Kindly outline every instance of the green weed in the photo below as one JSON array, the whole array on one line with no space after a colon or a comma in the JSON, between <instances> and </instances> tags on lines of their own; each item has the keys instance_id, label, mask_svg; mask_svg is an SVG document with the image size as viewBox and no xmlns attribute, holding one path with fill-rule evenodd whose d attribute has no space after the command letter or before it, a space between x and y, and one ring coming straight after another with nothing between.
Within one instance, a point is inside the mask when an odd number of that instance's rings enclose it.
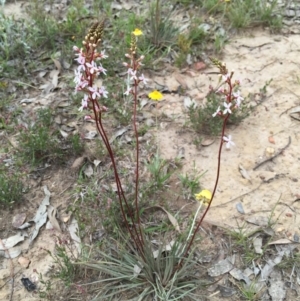
<instances>
[{"instance_id":1,"label":"green weed","mask_svg":"<svg viewBox=\"0 0 300 301\"><path fill-rule=\"evenodd\" d=\"M199 107L191 106L189 108L188 115L190 119L191 125L194 130L199 133L210 135L214 136L220 133L221 128L223 120L219 118L213 118L212 116L216 111L221 102L221 96L213 92L212 92L207 95L207 100L203 107ZM251 107L246 105L245 102L242 102L240 109L235 111L231 114L229 119L228 124L236 125L240 123L244 119L248 116L251 110Z\"/></svg>"},{"instance_id":2,"label":"green weed","mask_svg":"<svg viewBox=\"0 0 300 301\"><path fill-rule=\"evenodd\" d=\"M14 204L21 202L24 198L23 196L25 191L25 187L21 179L21 176L15 173L15 174L8 173L6 170L2 170L4 171L0 171L0 205L8 207L13 205Z\"/></svg>"},{"instance_id":3,"label":"green weed","mask_svg":"<svg viewBox=\"0 0 300 301\"><path fill-rule=\"evenodd\" d=\"M160 0L155 0L150 7L150 34L146 37L150 47L151 44L157 49L162 50L173 47L176 43L177 36L178 34L178 30L170 19L170 13L166 13L164 17L162 17L162 13L163 7L160 2Z\"/></svg>"},{"instance_id":4,"label":"green weed","mask_svg":"<svg viewBox=\"0 0 300 301\"><path fill-rule=\"evenodd\" d=\"M67 140L67 144L71 145L70 146L70 153L72 154L79 155L83 153L84 151L84 144L82 140L82 139L78 133L76 133L76 134L68 136Z\"/></svg>"},{"instance_id":5,"label":"green weed","mask_svg":"<svg viewBox=\"0 0 300 301\"><path fill-rule=\"evenodd\" d=\"M47 159L52 158L56 158L60 156L61 152L58 141L55 136L56 130L51 128L52 120L52 115L50 109L42 109L37 111L37 115L35 123L33 125L29 125L28 128L21 128L19 139L19 146L22 151L20 155L27 161L28 161L34 165Z\"/></svg>"},{"instance_id":6,"label":"green weed","mask_svg":"<svg viewBox=\"0 0 300 301\"><path fill-rule=\"evenodd\" d=\"M68 287L73 284L76 274L76 265L74 265L70 257L72 254L68 255L66 247L63 245L56 245L55 254L52 254L49 250L48 252L50 255L54 260L55 264L57 264L57 271L56 276L61 279L64 283Z\"/></svg>"},{"instance_id":7,"label":"green weed","mask_svg":"<svg viewBox=\"0 0 300 301\"><path fill-rule=\"evenodd\" d=\"M253 301L258 300L257 297L258 292L257 289L257 284L254 280L250 285L244 284L241 286L239 286L240 291L243 298L249 301Z\"/></svg>"},{"instance_id":8,"label":"green weed","mask_svg":"<svg viewBox=\"0 0 300 301\"><path fill-rule=\"evenodd\" d=\"M28 38L30 35L29 31L24 21L17 21L12 17L7 17L0 13L0 65L1 77L8 78L19 75L25 73L24 68L24 56L30 55L31 48L28 42Z\"/></svg>"},{"instance_id":9,"label":"green weed","mask_svg":"<svg viewBox=\"0 0 300 301\"><path fill-rule=\"evenodd\" d=\"M199 181L200 179L205 173L200 174L199 175L194 166L194 168L193 170L190 174L188 173L184 174L186 175L180 174L179 176L183 189L184 196L188 199L192 196L199 190L200 190L200 185Z\"/></svg>"},{"instance_id":10,"label":"green weed","mask_svg":"<svg viewBox=\"0 0 300 301\"><path fill-rule=\"evenodd\" d=\"M148 163L146 163L146 166L151 175L152 179L152 183L151 186L153 186L158 189L162 189L166 182L166 181L170 178L172 174L168 169L169 169L168 162L160 157L160 156L157 151L157 153L150 159L152 160Z\"/></svg>"}]
</instances>

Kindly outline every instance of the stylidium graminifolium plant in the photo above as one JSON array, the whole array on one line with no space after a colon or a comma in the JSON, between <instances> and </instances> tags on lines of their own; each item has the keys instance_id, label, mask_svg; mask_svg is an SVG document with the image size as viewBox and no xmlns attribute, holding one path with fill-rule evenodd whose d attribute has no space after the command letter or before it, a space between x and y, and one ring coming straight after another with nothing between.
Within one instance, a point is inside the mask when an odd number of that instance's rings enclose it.
<instances>
[{"instance_id":1,"label":"stylidium graminifolium plant","mask_svg":"<svg viewBox=\"0 0 300 301\"><path fill-rule=\"evenodd\" d=\"M216 59L211 58L212 63L219 69L219 74L221 86L216 92L221 94L225 97L223 103L219 105L216 111L212 115L213 118L218 117L223 119L223 121L221 133L221 137L218 154L218 158L217 173L213 191L212 194L207 190L204 190L198 194L195 195L196 200L200 201L200 205L199 208L201 208L201 202L208 204L207 207L199 221L188 244L187 245L184 256L186 256L192 244L198 230L202 222L210 208L212 202L217 188L220 174L221 160L221 156L222 148L224 143L226 144L226 148L228 149L236 144L232 140L232 135L225 135L226 126L230 116L234 111L239 109L244 98L240 95L240 91L236 89L240 86L240 81L238 80L233 81L234 71L229 72L225 64ZM189 233L188 240L191 236ZM199 209L196 211L198 215L198 213Z\"/></svg>"},{"instance_id":2,"label":"stylidium graminifolium plant","mask_svg":"<svg viewBox=\"0 0 300 301\"><path fill-rule=\"evenodd\" d=\"M102 74L106 75L106 70L99 61L108 57L104 51L98 52L97 47L101 45L103 31L104 25L104 21L93 24L83 42L83 48L74 47L77 57L78 66L75 72L75 77L74 81L76 85L75 90L84 94L79 111L88 110L84 120L90 119L94 120L98 132L107 149L112 163L117 190L119 204L126 227L141 257L145 260L145 253L144 234L142 230L139 213L138 197L139 181L139 143L137 125L136 121L138 98L138 87L140 83L147 84L147 80L143 74L139 75L139 70L142 65L143 56L137 56L137 44L138 38L143 32L136 28L131 34L131 38L129 51L125 56L128 61L122 64L127 68L127 86L124 95L133 95L133 125L136 141L135 191L134 210L130 205L126 197L122 187L114 154L105 130L102 123L102 116L107 112L108 108L101 104L101 98L108 98L108 92L104 86L99 87L94 84L96 77ZM217 174L212 194L206 190L195 195L195 198L201 202L207 203L207 208L193 230L196 219L194 219L185 243L182 258L188 257L187 256L199 228L210 207L216 191L219 179L221 162L221 155L223 144L228 148L234 145L231 135L225 134L227 122L231 114L239 108L243 99L238 88L241 82L232 80L234 72L229 72L225 64L215 59L211 59L213 64L219 69L221 87L215 92L223 95L224 99L212 116L222 118L223 122L218 157L218 163ZM155 90L147 95L153 100L160 101L163 97L160 92ZM182 259L178 266L180 269ZM197 214L201 207L200 205Z\"/></svg>"},{"instance_id":3,"label":"stylidium graminifolium plant","mask_svg":"<svg viewBox=\"0 0 300 301\"><path fill-rule=\"evenodd\" d=\"M81 92L84 94L79 111L88 110L85 120L91 119L95 121L96 127L99 134L108 151L113 167L114 174L119 202L123 218L129 233L141 255L143 256L143 234L141 229L138 204L139 170L139 146L138 133L136 121L138 97L138 87L140 83L147 84L147 80L143 74L138 75L144 56L137 57L137 44L138 36L142 35L142 31L136 28L131 34L131 39L129 51L125 56L129 62L122 63L127 69L127 86L124 95L133 95L133 126L136 139L135 195L135 207L133 211L124 193L121 183L114 154L102 122L102 116L106 113L109 108L101 104L101 98L108 98L108 92L104 86L99 87L94 84L95 78L102 74L106 75L106 70L99 61L108 57L104 51L98 52L97 47L101 45L103 31L104 25L104 21L93 24L83 42L83 47L79 49L76 45L73 48L77 56L76 60L79 65L75 71L75 77L74 81L76 85L75 92ZM157 92L154 96L158 99Z\"/></svg>"}]
</instances>

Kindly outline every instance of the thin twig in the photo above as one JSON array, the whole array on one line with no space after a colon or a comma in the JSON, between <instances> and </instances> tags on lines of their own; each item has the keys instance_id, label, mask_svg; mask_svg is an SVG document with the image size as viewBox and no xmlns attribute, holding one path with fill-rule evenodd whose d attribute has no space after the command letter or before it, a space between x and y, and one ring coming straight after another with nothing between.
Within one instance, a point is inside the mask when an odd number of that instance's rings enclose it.
<instances>
[{"instance_id":1,"label":"thin twig","mask_svg":"<svg viewBox=\"0 0 300 301\"><path fill-rule=\"evenodd\" d=\"M11 284L11 290L9 300L10 301L14 300L13 299L14 285L14 268L11 256L10 255L9 251L6 247L1 239L0 238L0 242L3 247L4 251L7 255L10 262L10 274L12 283Z\"/></svg>"},{"instance_id":2,"label":"thin twig","mask_svg":"<svg viewBox=\"0 0 300 301\"><path fill-rule=\"evenodd\" d=\"M264 183L259 184L256 188L255 188L250 191L236 197L226 202L219 205L213 206L211 207L214 208L221 207L227 205L227 204L232 202L249 194L250 194L260 188L260 186Z\"/></svg>"},{"instance_id":3,"label":"thin twig","mask_svg":"<svg viewBox=\"0 0 300 301\"><path fill-rule=\"evenodd\" d=\"M255 170L262 165L269 161L271 161L283 152L291 143L291 137L289 136L287 145L279 151L273 156L261 162L252 169Z\"/></svg>"}]
</instances>

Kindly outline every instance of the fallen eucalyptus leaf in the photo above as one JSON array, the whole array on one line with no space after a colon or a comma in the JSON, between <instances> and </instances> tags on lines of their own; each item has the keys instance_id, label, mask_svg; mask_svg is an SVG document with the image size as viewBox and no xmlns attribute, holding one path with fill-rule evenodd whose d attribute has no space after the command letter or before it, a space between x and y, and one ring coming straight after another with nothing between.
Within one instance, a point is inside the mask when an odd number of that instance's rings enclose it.
<instances>
[{"instance_id":1,"label":"fallen eucalyptus leaf","mask_svg":"<svg viewBox=\"0 0 300 301\"><path fill-rule=\"evenodd\" d=\"M286 238L282 238L284 239L281 239L274 241L268 243L268 245L284 244L290 244L294 243L294 242Z\"/></svg>"},{"instance_id":2,"label":"fallen eucalyptus leaf","mask_svg":"<svg viewBox=\"0 0 300 301\"><path fill-rule=\"evenodd\" d=\"M252 183L251 180L250 176L245 168L240 164L239 165L239 170L243 178L247 179L250 183Z\"/></svg>"},{"instance_id":3,"label":"fallen eucalyptus leaf","mask_svg":"<svg viewBox=\"0 0 300 301\"><path fill-rule=\"evenodd\" d=\"M269 293L272 298L272 301L280 301L285 300L286 294L286 290L284 282L280 280L276 281L268 281L270 282L270 286L268 290Z\"/></svg>"},{"instance_id":4,"label":"fallen eucalyptus leaf","mask_svg":"<svg viewBox=\"0 0 300 301\"><path fill-rule=\"evenodd\" d=\"M54 229L59 230L57 231L62 232L58 222L56 218L57 209L54 207L50 205L48 207L48 218L50 222Z\"/></svg>"},{"instance_id":5,"label":"fallen eucalyptus leaf","mask_svg":"<svg viewBox=\"0 0 300 301\"><path fill-rule=\"evenodd\" d=\"M248 218L246 218L246 221L249 223L259 226L263 227L267 226L269 222L269 218L264 216L251 216Z\"/></svg>"},{"instance_id":6,"label":"fallen eucalyptus leaf","mask_svg":"<svg viewBox=\"0 0 300 301\"><path fill-rule=\"evenodd\" d=\"M52 58L53 61L55 66L58 70L60 73L62 69L62 66L59 60L55 59L56 58Z\"/></svg>"},{"instance_id":7,"label":"fallen eucalyptus leaf","mask_svg":"<svg viewBox=\"0 0 300 301\"><path fill-rule=\"evenodd\" d=\"M261 254L263 253L262 246L262 239L261 237L257 237L253 239L253 243L254 249L257 254Z\"/></svg>"},{"instance_id":8,"label":"fallen eucalyptus leaf","mask_svg":"<svg viewBox=\"0 0 300 301\"><path fill-rule=\"evenodd\" d=\"M78 235L79 229L77 220L73 217L71 220L70 224L68 228L69 231L72 239L79 254L81 253L81 240L79 236Z\"/></svg>"},{"instance_id":9,"label":"fallen eucalyptus leaf","mask_svg":"<svg viewBox=\"0 0 300 301\"><path fill-rule=\"evenodd\" d=\"M57 87L58 83L58 76L60 72L59 70L52 70L49 75L51 79L51 81L53 85L53 90Z\"/></svg>"},{"instance_id":10,"label":"fallen eucalyptus leaf","mask_svg":"<svg viewBox=\"0 0 300 301\"><path fill-rule=\"evenodd\" d=\"M279 255L273 259L268 259L266 264L265 265L261 270L261 272L260 279L257 281L259 282L263 282L267 280L270 274L273 270L273 268L281 262L284 255L284 251L280 252L279 251Z\"/></svg>"},{"instance_id":11,"label":"fallen eucalyptus leaf","mask_svg":"<svg viewBox=\"0 0 300 301\"><path fill-rule=\"evenodd\" d=\"M92 176L94 172L92 167L90 164L86 166L84 170L84 174L89 178Z\"/></svg>"},{"instance_id":12,"label":"fallen eucalyptus leaf","mask_svg":"<svg viewBox=\"0 0 300 301\"><path fill-rule=\"evenodd\" d=\"M128 131L129 127L125 127L120 129L111 137L111 140L110 138L109 143L111 143L117 138L121 136L126 132Z\"/></svg>"},{"instance_id":13,"label":"fallen eucalyptus leaf","mask_svg":"<svg viewBox=\"0 0 300 301\"><path fill-rule=\"evenodd\" d=\"M212 267L208 269L208 274L212 277L214 277L219 276L228 272L234 268L233 263L234 265L235 258L234 254L233 256L228 257L225 259L220 261Z\"/></svg>"},{"instance_id":14,"label":"fallen eucalyptus leaf","mask_svg":"<svg viewBox=\"0 0 300 301\"><path fill-rule=\"evenodd\" d=\"M160 206L157 205L150 208L158 208L163 211L167 214L168 218L173 226L174 226L175 230L176 230L180 233L181 233L179 225L175 217L171 214L164 208Z\"/></svg>"},{"instance_id":15,"label":"fallen eucalyptus leaf","mask_svg":"<svg viewBox=\"0 0 300 301\"><path fill-rule=\"evenodd\" d=\"M33 225L28 222L25 223L19 227L17 228L22 230L23 229L25 229L31 226L31 225Z\"/></svg>"},{"instance_id":16,"label":"fallen eucalyptus leaf","mask_svg":"<svg viewBox=\"0 0 300 301\"><path fill-rule=\"evenodd\" d=\"M0 257L4 257L8 259L10 258L12 259L17 257L21 254L22 250L21 247L14 247L10 248L11 249L5 251L1 250L0 251ZM0 245L1 247L1 243Z\"/></svg>"},{"instance_id":17,"label":"fallen eucalyptus leaf","mask_svg":"<svg viewBox=\"0 0 300 301\"><path fill-rule=\"evenodd\" d=\"M85 156L81 156L81 157L76 158L71 167L72 170L78 170L83 164L86 157Z\"/></svg>"},{"instance_id":18,"label":"fallen eucalyptus leaf","mask_svg":"<svg viewBox=\"0 0 300 301\"><path fill-rule=\"evenodd\" d=\"M232 288L219 285L218 286L218 290L219 288L222 297L226 298L232 296L236 293L236 290Z\"/></svg>"},{"instance_id":19,"label":"fallen eucalyptus leaf","mask_svg":"<svg viewBox=\"0 0 300 301\"><path fill-rule=\"evenodd\" d=\"M18 214L13 217L12 224L14 228L18 228L25 222L26 218L26 213L21 213L19 214Z\"/></svg>"},{"instance_id":20,"label":"fallen eucalyptus leaf","mask_svg":"<svg viewBox=\"0 0 300 301\"><path fill-rule=\"evenodd\" d=\"M249 278L239 269L238 268L234 268L229 272L231 276L237 280L241 281L241 280L245 281L245 282L248 286L251 282Z\"/></svg>"},{"instance_id":21,"label":"fallen eucalyptus leaf","mask_svg":"<svg viewBox=\"0 0 300 301\"><path fill-rule=\"evenodd\" d=\"M34 223L35 221L35 227L31 235L30 240L30 245L33 241L37 236L39 232L39 229L46 223L47 219L47 206L50 205L50 197L51 195L49 191L45 185L44 188L45 197L39 207L36 213L36 214L32 220Z\"/></svg>"},{"instance_id":22,"label":"fallen eucalyptus leaf","mask_svg":"<svg viewBox=\"0 0 300 301\"><path fill-rule=\"evenodd\" d=\"M6 239L2 239L2 243L0 243L0 250L6 251L6 250L11 248L13 247L20 242L24 240L27 235L25 233L19 232L17 234Z\"/></svg>"}]
</instances>

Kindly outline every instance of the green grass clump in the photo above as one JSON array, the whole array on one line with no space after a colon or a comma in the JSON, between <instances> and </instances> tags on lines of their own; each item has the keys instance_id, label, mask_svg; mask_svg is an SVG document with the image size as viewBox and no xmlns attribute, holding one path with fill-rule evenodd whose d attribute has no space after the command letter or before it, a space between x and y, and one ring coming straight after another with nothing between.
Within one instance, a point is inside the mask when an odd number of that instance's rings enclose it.
<instances>
[{"instance_id":1,"label":"green grass clump","mask_svg":"<svg viewBox=\"0 0 300 301\"><path fill-rule=\"evenodd\" d=\"M19 139L19 147L21 151L20 154L23 159L28 162L34 165L51 158L54 159L61 156L61 151L59 147L59 142L56 138L57 134L55 129L51 127L52 123L52 115L50 109L41 109L37 111L37 117L33 125L29 125L28 128L21 128Z\"/></svg>"},{"instance_id":2,"label":"green grass clump","mask_svg":"<svg viewBox=\"0 0 300 301\"><path fill-rule=\"evenodd\" d=\"M273 1L261 0L257 1L249 0L236 0L229 5L227 10L226 15L232 26L236 28L241 28L250 26L255 25L260 25L269 26L274 29L280 29L282 26L282 17L278 14L275 13L278 12L277 5L277 0Z\"/></svg>"},{"instance_id":3,"label":"green grass clump","mask_svg":"<svg viewBox=\"0 0 300 301\"><path fill-rule=\"evenodd\" d=\"M0 171L0 205L7 207L11 206L15 203L21 202L23 200L24 186L23 182L21 181L21 177L17 174L12 174L8 173L5 171Z\"/></svg>"},{"instance_id":4,"label":"green grass clump","mask_svg":"<svg viewBox=\"0 0 300 301\"><path fill-rule=\"evenodd\" d=\"M172 171L169 171L169 166L168 161L167 161L160 157L160 156L157 152L153 157L149 163L146 163L146 166L151 175L152 180L150 186L154 187L157 189L162 189L163 187L172 175Z\"/></svg>"},{"instance_id":5,"label":"green grass clump","mask_svg":"<svg viewBox=\"0 0 300 301\"><path fill-rule=\"evenodd\" d=\"M220 96L212 92L207 95L207 100L203 107L197 107L193 105L189 107L188 114L192 128L198 133L215 136L219 134L223 123L222 119L217 117L213 118L212 116L216 111L221 102L221 96ZM237 125L238 124L249 115L251 108L243 102L239 110L235 110L230 116L228 122L229 126L231 124Z\"/></svg>"},{"instance_id":6,"label":"green grass clump","mask_svg":"<svg viewBox=\"0 0 300 301\"><path fill-rule=\"evenodd\" d=\"M23 127L20 129L19 142L20 156L27 162L34 165L44 162L53 162L58 159L60 163L65 158L69 156L78 155L82 154L84 150L84 144L79 134L70 134L65 138L61 137L58 131L54 125L53 116L54 112L48 108L37 110L35 120L31 125L30 124L27 128Z\"/></svg>"},{"instance_id":7,"label":"green grass clump","mask_svg":"<svg viewBox=\"0 0 300 301\"><path fill-rule=\"evenodd\" d=\"M180 300L200 300L201 296L195 292L206 284L201 275L199 264L192 258L192 254L186 258L182 258L182 244L178 241L168 244L162 244L158 247L153 246L147 238L144 239L144 256L141 256L124 237L117 241L104 251L98 251L97 256L100 260L94 261L90 260L82 264L86 267L97 271L102 274L95 283L101 284L96 295L92 300L94 301L101 300L151 300L171 301ZM178 269L178 263L182 265ZM166 245L168 245L168 249L166 251Z\"/></svg>"},{"instance_id":8,"label":"green grass clump","mask_svg":"<svg viewBox=\"0 0 300 301\"><path fill-rule=\"evenodd\" d=\"M20 20L16 20L12 17L8 17L0 12L0 69L1 73L0 78L10 78L25 73L24 57L29 56L31 49L30 45L28 42L28 37L31 35L26 26L25 21Z\"/></svg>"}]
</instances>

